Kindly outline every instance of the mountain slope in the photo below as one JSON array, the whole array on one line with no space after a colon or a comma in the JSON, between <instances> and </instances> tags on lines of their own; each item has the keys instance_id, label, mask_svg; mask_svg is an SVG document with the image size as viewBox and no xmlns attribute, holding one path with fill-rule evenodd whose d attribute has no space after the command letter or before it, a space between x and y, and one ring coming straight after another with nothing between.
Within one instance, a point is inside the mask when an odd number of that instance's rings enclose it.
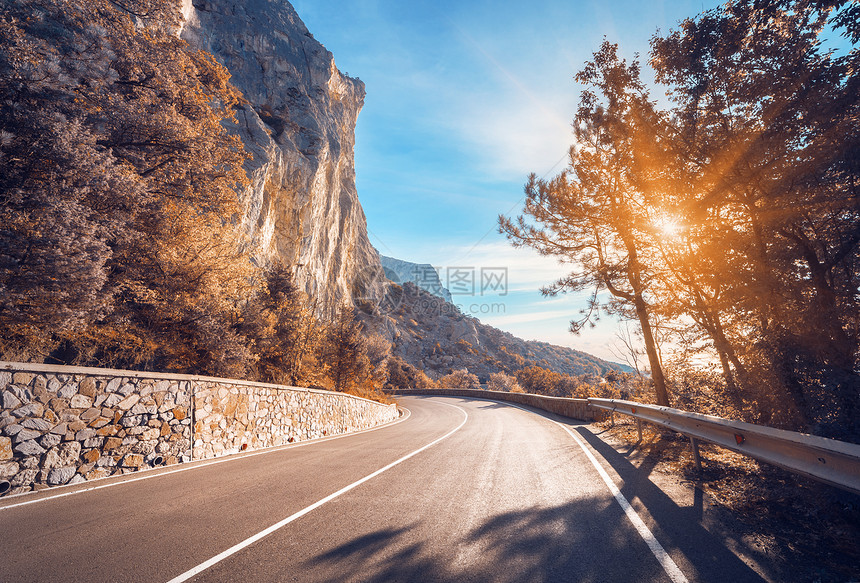
<instances>
[{"instance_id":1,"label":"mountain slope","mask_svg":"<svg viewBox=\"0 0 860 583\"><path fill-rule=\"evenodd\" d=\"M609 362L579 351L542 342L524 340L461 313L457 307L421 289L410 281L402 286L394 284L389 286L385 302L378 306L362 305L364 321L369 328L392 342L392 353L416 367L438 377L448 373L452 370L466 368L485 382L491 373L500 371L512 373L526 366L536 365L562 374L600 376L611 370L629 370L626 366Z\"/></svg>"},{"instance_id":2,"label":"mountain slope","mask_svg":"<svg viewBox=\"0 0 860 583\"><path fill-rule=\"evenodd\" d=\"M451 292L443 286L435 268L429 264L417 264L394 258L380 255L381 264L388 279L400 285L410 281L422 289L448 302L452 302Z\"/></svg>"}]
</instances>

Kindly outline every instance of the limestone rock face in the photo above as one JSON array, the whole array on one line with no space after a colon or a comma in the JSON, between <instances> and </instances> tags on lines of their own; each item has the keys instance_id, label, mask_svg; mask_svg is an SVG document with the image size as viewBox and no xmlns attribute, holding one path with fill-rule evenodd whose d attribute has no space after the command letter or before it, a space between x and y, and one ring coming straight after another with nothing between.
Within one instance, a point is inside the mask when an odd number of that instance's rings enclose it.
<instances>
[{"instance_id":1,"label":"limestone rock face","mask_svg":"<svg viewBox=\"0 0 860 583\"><path fill-rule=\"evenodd\" d=\"M253 185L244 194L245 226L251 236L252 254L260 262L296 265L297 282L329 311L341 302L351 299L358 284L364 294L380 295L383 288L378 255L368 240L365 217L357 196L354 163L355 124L365 96L365 84L338 71L331 53L315 40L287 0L184 0L183 11L186 20L180 34L191 46L211 52L232 74L231 80L248 101L236 111L237 123L233 128L253 156L245 168Z\"/></svg>"},{"instance_id":2,"label":"limestone rock face","mask_svg":"<svg viewBox=\"0 0 860 583\"><path fill-rule=\"evenodd\" d=\"M408 282L412 282L418 287L450 303L453 301L450 291L444 287L435 268L429 264L417 264L394 258L380 255L381 264L388 279L402 285Z\"/></svg>"}]
</instances>

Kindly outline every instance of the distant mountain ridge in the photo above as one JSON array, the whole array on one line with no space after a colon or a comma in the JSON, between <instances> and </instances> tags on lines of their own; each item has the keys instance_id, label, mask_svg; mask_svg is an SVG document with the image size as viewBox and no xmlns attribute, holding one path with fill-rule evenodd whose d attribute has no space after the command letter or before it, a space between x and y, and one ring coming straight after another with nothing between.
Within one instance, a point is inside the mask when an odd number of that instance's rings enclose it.
<instances>
[{"instance_id":1,"label":"distant mountain ridge","mask_svg":"<svg viewBox=\"0 0 860 583\"><path fill-rule=\"evenodd\" d=\"M601 377L610 371L631 371L629 367L601 359L592 355L569 348L538 341L527 341L464 314L454 305L422 289L411 282L402 285L390 284L385 299L386 313L381 313L366 306L363 318L370 329L383 336L392 343L392 354L435 377L440 377L456 369L466 368L485 383L493 372L513 373L525 367L534 365L559 373L577 376Z\"/></svg>"},{"instance_id":2,"label":"distant mountain ridge","mask_svg":"<svg viewBox=\"0 0 860 583\"><path fill-rule=\"evenodd\" d=\"M453 302L450 291L443 286L437 271L432 265L424 263L418 264L386 256L380 254L380 260L386 276L390 280L401 285L410 281L420 288L450 303Z\"/></svg>"}]
</instances>

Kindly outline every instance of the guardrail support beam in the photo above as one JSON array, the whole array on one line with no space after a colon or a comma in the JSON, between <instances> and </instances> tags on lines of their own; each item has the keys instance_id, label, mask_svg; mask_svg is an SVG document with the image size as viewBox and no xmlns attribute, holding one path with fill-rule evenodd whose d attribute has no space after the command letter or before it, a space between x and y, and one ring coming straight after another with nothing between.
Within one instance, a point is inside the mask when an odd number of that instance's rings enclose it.
<instances>
[{"instance_id":1,"label":"guardrail support beam","mask_svg":"<svg viewBox=\"0 0 860 583\"><path fill-rule=\"evenodd\" d=\"M841 441L810 435L664 407L614 399L588 398L588 404L591 409L615 412L636 418L648 423L683 434L690 439L697 470L702 469L697 441L704 441L784 468L788 470L860 495L860 444Z\"/></svg>"},{"instance_id":2,"label":"guardrail support beam","mask_svg":"<svg viewBox=\"0 0 860 583\"><path fill-rule=\"evenodd\" d=\"M702 468L701 464L701 460L698 442L694 437L689 437L692 449L693 457L697 472L701 472Z\"/></svg>"},{"instance_id":3,"label":"guardrail support beam","mask_svg":"<svg viewBox=\"0 0 860 583\"><path fill-rule=\"evenodd\" d=\"M638 443L640 443L643 441L642 426L642 421L641 419L637 419Z\"/></svg>"}]
</instances>

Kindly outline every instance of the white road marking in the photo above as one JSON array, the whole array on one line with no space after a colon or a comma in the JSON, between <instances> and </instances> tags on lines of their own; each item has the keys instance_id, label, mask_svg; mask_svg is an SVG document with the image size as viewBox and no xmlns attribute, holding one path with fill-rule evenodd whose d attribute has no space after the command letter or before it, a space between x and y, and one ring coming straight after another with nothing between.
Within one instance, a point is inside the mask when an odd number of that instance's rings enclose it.
<instances>
[{"instance_id":1,"label":"white road marking","mask_svg":"<svg viewBox=\"0 0 860 583\"><path fill-rule=\"evenodd\" d=\"M688 579L673 560L630 504L595 457L587 448L582 439L567 427L555 421L551 420L563 428L577 443L585 453L625 513L627 517L648 546L671 580L675 583L688 583Z\"/></svg>"},{"instance_id":2,"label":"white road marking","mask_svg":"<svg viewBox=\"0 0 860 583\"><path fill-rule=\"evenodd\" d=\"M234 454L207 462L191 462L179 465L174 470L162 471L128 479L124 479L96 486L87 487L64 492L11 504L0 506L0 511L57 499L79 494L164 476L243 459L320 443L374 431L403 422L411 416L411 411L403 407L407 414L392 422L363 430L330 436L287 445L277 446L243 454ZM30 493L20 494L20 496L31 496L36 494L34 491ZM101 479L116 479L117 475ZM67 486L71 488L76 486Z\"/></svg>"},{"instance_id":3,"label":"white road marking","mask_svg":"<svg viewBox=\"0 0 860 583\"><path fill-rule=\"evenodd\" d=\"M547 417L540 416L564 429L580 447L589 459L616 500L622 508L625 514L663 568L673 583L688 583L688 579L653 534L595 457L587 447L583 440L565 425ZM534 414L537 412L515 404L503 401L494 401Z\"/></svg>"},{"instance_id":4,"label":"white road marking","mask_svg":"<svg viewBox=\"0 0 860 583\"><path fill-rule=\"evenodd\" d=\"M460 410L464 416L463 421L452 431L376 471L314 503L256 534L233 546L195 567L168 581L167 583L182 583L258 541L334 499L342 495L444 440L458 431L468 421L468 414L462 408L446 403L440 403Z\"/></svg>"}]
</instances>

